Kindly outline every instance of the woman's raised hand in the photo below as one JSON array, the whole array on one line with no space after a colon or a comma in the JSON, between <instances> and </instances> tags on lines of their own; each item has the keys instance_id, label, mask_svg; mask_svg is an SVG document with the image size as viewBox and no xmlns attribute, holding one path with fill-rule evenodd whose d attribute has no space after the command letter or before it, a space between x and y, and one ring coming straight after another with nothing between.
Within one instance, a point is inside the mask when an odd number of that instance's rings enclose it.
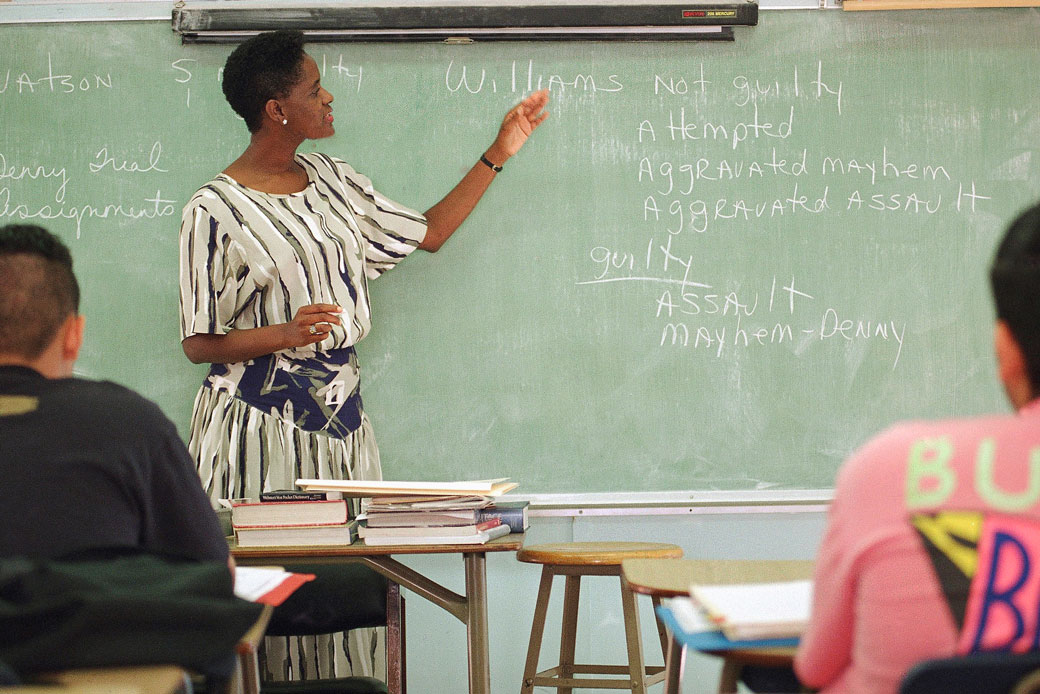
<instances>
[{"instance_id":1,"label":"woman's raised hand","mask_svg":"<svg viewBox=\"0 0 1040 694\"><path fill-rule=\"evenodd\" d=\"M291 321L284 324L291 347L301 347L319 342L329 337L333 325L342 325L339 315L342 311L341 307L331 304L318 303L300 307Z\"/></svg>"},{"instance_id":2,"label":"woman's raised hand","mask_svg":"<svg viewBox=\"0 0 1040 694\"><path fill-rule=\"evenodd\" d=\"M543 89L530 95L508 112L504 118L496 139L487 152L488 158L495 164L500 166L510 157L517 153L534 130L548 117L549 113L544 110L549 100L549 89Z\"/></svg>"}]
</instances>

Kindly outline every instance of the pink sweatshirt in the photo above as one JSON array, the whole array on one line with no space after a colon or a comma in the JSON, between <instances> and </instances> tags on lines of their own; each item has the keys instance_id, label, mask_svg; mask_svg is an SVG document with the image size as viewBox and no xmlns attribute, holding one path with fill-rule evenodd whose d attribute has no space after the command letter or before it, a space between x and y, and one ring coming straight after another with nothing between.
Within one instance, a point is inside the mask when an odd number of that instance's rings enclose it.
<instances>
[{"instance_id":1,"label":"pink sweatshirt","mask_svg":"<svg viewBox=\"0 0 1040 694\"><path fill-rule=\"evenodd\" d=\"M926 659L982 650L1037 648L1040 636L1040 399L1014 415L898 425L869 442L844 465L838 477L827 528L817 559L811 624L799 647L794 667L803 683L827 693L895 694L903 676L913 664ZM944 570L945 590L935 567Z\"/></svg>"}]
</instances>

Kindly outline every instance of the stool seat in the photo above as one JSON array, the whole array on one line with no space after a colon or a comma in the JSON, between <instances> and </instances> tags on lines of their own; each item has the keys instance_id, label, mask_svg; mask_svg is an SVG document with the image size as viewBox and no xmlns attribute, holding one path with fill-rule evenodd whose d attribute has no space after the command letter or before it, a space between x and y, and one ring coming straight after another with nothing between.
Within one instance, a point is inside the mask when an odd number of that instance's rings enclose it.
<instances>
[{"instance_id":1,"label":"stool seat","mask_svg":"<svg viewBox=\"0 0 1040 694\"><path fill-rule=\"evenodd\" d=\"M673 544L645 542L569 542L565 543L553 543L525 546L517 553L517 560L528 563L547 564L568 566L619 565L626 559L657 559L680 558L684 555L682 548Z\"/></svg>"}]
</instances>

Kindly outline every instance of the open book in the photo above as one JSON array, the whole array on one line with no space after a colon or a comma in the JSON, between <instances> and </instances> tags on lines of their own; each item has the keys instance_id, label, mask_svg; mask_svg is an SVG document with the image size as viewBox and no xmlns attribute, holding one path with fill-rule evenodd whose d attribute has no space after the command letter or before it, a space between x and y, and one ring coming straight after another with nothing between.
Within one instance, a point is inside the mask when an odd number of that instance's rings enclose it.
<instances>
[{"instance_id":1,"label":"open book","mask_svg":"<svg viewBox=\"0 0 1040 694\"><path fill-rule=\"evenodd\" d=\"M347 496L369 497L391 495L395 496L408 495L476 495L488 497L497 497L517 487L517 483L509 482L507 478L498 479L446 482L371 480L338 480L300 479L296 480L296 485L305 490L315 490L338 491Z\"/></svg>"},{"instance_id":2,"label":"open book","mask_svg":"<svg viewBox=\"0 0 1040 694\"><path fill-rule=\"evenodd\" d=\"M800 636L807 627L811 609L812 595L812 581L808 580L768 583L751 583L720 585L693 585L690 589L691 598L727 638L736 641L760 639L790 638Z\"/></svg>"},{"instance_id":3,"label":"open book","mask_svg":"<svg viewBox=\"0 0 1040 694\"><path fill-rule=\"evenodd\" d=\"M315 574L308 574L289 572L280 569L257 567L247 567L237 566L235 572L233 589L236 596L249 601L275 606L279 605L304 583L315 579Z\"/></svg>"}]
</instances>

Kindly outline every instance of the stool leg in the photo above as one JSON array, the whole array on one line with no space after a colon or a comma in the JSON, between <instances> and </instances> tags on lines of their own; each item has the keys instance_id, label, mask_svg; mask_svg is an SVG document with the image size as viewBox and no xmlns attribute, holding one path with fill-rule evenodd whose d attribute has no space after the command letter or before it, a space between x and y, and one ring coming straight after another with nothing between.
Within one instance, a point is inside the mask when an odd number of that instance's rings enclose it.
<instances>
[{"instance_id":1,"label":"stool leg","mask_svg":"<svg viewBox=\"0 0 1040 694\"><path fill-rule=\"evenodd\" d=\"M407 694L407 669L406 636L407 632L406 625L406 608L404 596L401 596L399 601L400 607L400 632L401 636L400 653L400 672L401 694Z\"/></svg>"},{"instance_id":2,"label":"stool leg","mask_svg":"<svg viewBox=\"0 0 1040 694\"><path fill-rule=\"evenodd\" d=\"M565 581L565 587L559 661L561 678L572 678L574 674L574 663L581 575L567 575ZM571 694L572 688L557 687L558 694Z\"/></svg>"},{"instance_id":3,"label":"stool leg","mask_svg":"<svg viewBox=\"0 0 1040 694\"><path fill-rule=\"evenodd\" d=\"M742 668L742 664L726 657L724 661L719 683L719 694L736 694Z\"/></svg>"},{"instance_id":4,"label":"stool leg","mask_svg":"<svg viewBox=\"0 0 1040 694\"><path fill-rule=\"evenodd\" d=\"M628 664L631 683L631 691L635 694L645 694L645 684L646 674L644 664L641 638L635 594L628 587L622 575L621 580L621 591L628 655Z\"/></svg>"},{"instance_id":5,"label":"stool leg","mask_svg":"<svg viewBox=\"0 0 1040 694\"><path fill-rule=\"evenodd\" d=\"M533 690L533 679L537 672L537 668L549 600L554 574L549 566L543 566L532 626L521 690L521 694L531 694Z\"/></svg>"},{"instance_id":6,"label":"stool leg","mask_svg":"<svg viewBox=\"0 0 1040 694\"><path fill-rule=\"evenodd\" d=\"M657 629L662 649L662 653L666 659L669 651L669 645L672 639L670 638L664 625L661 620L657 616L657 609L661 603L660 598L656 596L651 596L652 605L654 609L655 622Z\"/></svg>"},{"instance_id":7,"label":"stool leg","mask_svg":"<svg viewBox=\"0 0 1040 694\"><path fill-rule=\"evenodd\" d=\"M665 683L665 694L681 694L681 687L686 651L685 647L673 638L669 643L665 663L666 672Z\"/></svg>"},{"instance_id":8,"label":"stool leg","mask_svg":"<svg viewBox=\"0 0 1040 694\"><path fill-rule=\"evenodd\" d=\"M401 594L400 585L388 580L386 593L387 599L386 651L387 669L387 686L388 694L403 694L405 690L404 683L404 642L403 611L404 599Z\"/></svg>"}]
</instances>

